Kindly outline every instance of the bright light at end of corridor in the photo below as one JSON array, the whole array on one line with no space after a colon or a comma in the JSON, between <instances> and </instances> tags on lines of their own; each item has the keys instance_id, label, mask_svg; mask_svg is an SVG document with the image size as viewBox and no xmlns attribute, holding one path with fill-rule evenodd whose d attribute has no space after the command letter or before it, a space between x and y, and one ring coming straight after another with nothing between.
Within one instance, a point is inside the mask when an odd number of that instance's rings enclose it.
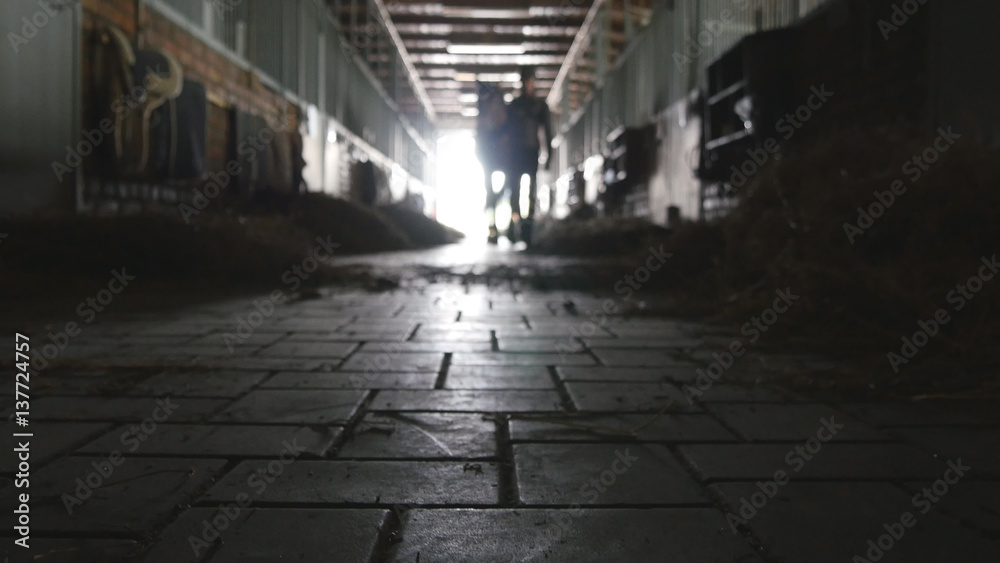
<instances>
[{"instance_id":1,"label":"bright light at end of corridor","mask_svg":"<svg viewBox=\"0 0 1000 563\"><path fill-rule=\"evenodd\" d=\"M471 241L485 240L487 232L487 221L484 210L485 206L485 192L483 171L475 152L475 140L472 132L464 131L444 134L439 138L437 146L437 217L439 221L466 234Z\"/></svg>"}]
</instances>

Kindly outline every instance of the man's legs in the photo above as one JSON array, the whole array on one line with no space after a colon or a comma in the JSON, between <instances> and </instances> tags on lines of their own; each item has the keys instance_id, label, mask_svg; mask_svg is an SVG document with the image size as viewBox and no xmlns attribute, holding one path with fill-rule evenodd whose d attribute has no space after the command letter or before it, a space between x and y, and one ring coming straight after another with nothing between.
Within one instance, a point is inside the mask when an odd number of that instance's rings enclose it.
<instances>
[{"instance_id":1,"label":"man's legs","mask_svg":"<svg viewBox=\"0 0 1000 563\"><path fill-rule=\"evenodd\" d=\"M505 171L505 185L510 195L512 212L520 216L520 194L522 178L526 173L529 177L529 203L526 218L533 217L537 195L537 175L539 154L537 150L528 150L519 154L510 171Z\"/></svg>"},{"instance_id":2,"label":"man's legs","mask_svg":"<svg viewBox=\"0 0 1000 563\"><path fill-rule=\"evenodd\" d=\"M510 199L511 217L507 232L508 239L512 242L518 241L517 228L517 224L520 213L520 186L522 173L519 163L515 162L506 170L504 170L504 187L503 191L507 193Z\"/></svg>"},{"instance_id":3,"label":"man's legs","mask_svg":"<svg viewBox=\"0 0 1000 563\"><path fill-rule=\"evenodd\" d=\"M503 193L503 189L497 193L494 189L492 175L492 171L486 170L486 208L489 225L488 243L496 243L498 239L498 230L496 224L496 208Z\"/></svg>"},{"instance_id":4,"label":"man's legs","mask_svg":"<svg viewBox=\"0 0 1000 563\"><path fill-rule=\"evenodd\" d=\"M525 243L530 245L532 241L533 223L537 199L537 176L539 152L534 150L532 153L526 156L526 163L525 172L529 177L529 198L527 215L523 217L520 232L520 237Z\"/></svg>"},{"instance_id":5,"label":"man's legs","mask_svg":"<svg viewBox=\"0 0 1000 563\"><path fill-rule=\"evenodd\" d=\"M524 240L530 243L531 229L531 220L534 214L537 196L537 174L539 151L530 149L520 153L514 160L509 170L505 171L505 191L509 194L512 214L510 232L514 234L514 238ZM529 202L526 216L522 216L520 205L521 184L522 178L526 173L529 177Z\"/></svg>"},{"instance_id":6,"label":"man's legs","mask_svg":"<svg viewBox=\"0 0 1000 563\"><path fill-rule=\"evenodd\" d=\"M529 157L525 171L529 176L530 181L529 190L529 199L527 219L533 219L537 200L537 178L539 153L535 152Z\"/></svg>"},{"instance_id":7,"label":"man's legs","mask_svg":"<svg viewBox=\"0 0 1000 563\"><path fill-rule=\"evenodd\" d=\"M521 178L523 174L521 166L514 166L504 172L505 178L505 186L504 191L509 194L512 217L520 216L520 200Z\"/></svg>"}]
</instances>

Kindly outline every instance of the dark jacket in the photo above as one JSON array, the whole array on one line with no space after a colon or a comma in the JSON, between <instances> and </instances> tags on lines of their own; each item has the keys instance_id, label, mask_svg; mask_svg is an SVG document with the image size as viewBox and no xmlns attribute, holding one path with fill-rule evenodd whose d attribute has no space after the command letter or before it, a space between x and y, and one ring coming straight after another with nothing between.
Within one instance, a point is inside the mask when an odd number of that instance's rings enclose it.
<instances>
[{"instance_id":1,"label":"dark jacket","mask_svg":"<svg viewBox=\"0 0 1000 563\"><path fill-rule=\"evenodd\" d=\"M514 138L516 145L528 152L533 152L536 156L540 153L541 147L539 139L539 129L544 128L545 145L547 151L547 156L551 156L552 136L550 112L548 107L544 100L536 97L522 95L513 101L510 106L510 114L515 124L513 128L515 133Z\"/></svg>"}]
</instances>

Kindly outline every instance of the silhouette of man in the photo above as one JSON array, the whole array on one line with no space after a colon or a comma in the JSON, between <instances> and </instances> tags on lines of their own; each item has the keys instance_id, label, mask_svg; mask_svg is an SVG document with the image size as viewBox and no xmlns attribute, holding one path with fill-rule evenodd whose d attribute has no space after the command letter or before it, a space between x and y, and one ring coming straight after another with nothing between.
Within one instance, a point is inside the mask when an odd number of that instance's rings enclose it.
<instances>
[{"instance_id":1,"label":"silhouette of man","mask_svg":"<svg viewBox=\"0 0 1000 563\"><path fill-rule=\"evenodd\" d=\"M546 150L545 170L549 169L552 159L552 134L549 109L544 100L535 96L536 89L534 68L524 66L520 72L522 85L521 95L512 102L509 109L512 120L513 146L510 170L505 172L505 191L510 194L512 215L512 231L527 243L531 243L533 220L537 196L537 174L541 149L540 135L544 135ZM520 197L521 181L524 175L529 175L529 200L527 214L522 217L520 207Z\"/></svg>"}]
</instances>

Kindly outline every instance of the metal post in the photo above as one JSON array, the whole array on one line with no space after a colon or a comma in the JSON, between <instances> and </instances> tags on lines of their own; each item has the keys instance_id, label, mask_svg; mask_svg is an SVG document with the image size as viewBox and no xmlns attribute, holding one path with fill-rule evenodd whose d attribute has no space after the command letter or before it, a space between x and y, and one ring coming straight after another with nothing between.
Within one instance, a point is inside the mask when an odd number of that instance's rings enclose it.
<instances>
[{"instance_id":1,"label":"metal post","mask_svg":"<svg viewBox=\"0 0 1000 563\"><path fill-rule=\"evenodd\" d=\"M599 16L597 39L597 87L599 88L603 86L604 80L608 67L608 43L607 36L610 29L610 19L607 14L607 8L601 10Z\"/></svg>"},{"instance_id":2,"label":"metal post","mask_svg":"<svg viewBox=\"0 0 1000 563\"><path fill-rule=\"evenodd\" d=\"M632 0L623 0L623 8L624 30L626 38L626 44L630 44L634 36L635 28L632 13Z\"/></svg>"},{"instance_id":3,"label":"metal post","mask_svg":"<svg viewBox=\"0 0 1000 563\"><path fill-rule=\"evenodd\" d=\"M318 28L317 46L318 50L316 67L317 77L317 103L322 121L319 128L320 138L320 175L321 181L320 192L327 192L327 161L328 139L329 117L327 113L326 86L326 36L321 28Z\"/></svg>"},{"instance_id":4,"label":"metal post","mask_svg":"<svg viewBox=\"0 0 1000 563\"><path fill-rule=\"evenodd\" d=\"M583 54L581 50L585 48L594 27L597 16L606 0L594 0L590 10L567 55L558 73L547 100L550 107L555 106L564 96L563 90L567 82L571 79L570 75L578 57Z\"/></svg>"},{"instance_id":5,"label":"metal post","mask_svg":"<svg viewBox=\"0 0 1000 563\"><path fill-rule=\"evenodd\" d=\"M299 20L298 24L299 32L298 36L299 40L298 50L299 54L298 75L298 90L299 96L305 98L307 81L306 80L307 65L305 63L310 59L307 57L306 46L307 39L304 32L308 23L305 12L301 2L309 0L298 0L298 8Z\"/></svg>"}]
</instances>

